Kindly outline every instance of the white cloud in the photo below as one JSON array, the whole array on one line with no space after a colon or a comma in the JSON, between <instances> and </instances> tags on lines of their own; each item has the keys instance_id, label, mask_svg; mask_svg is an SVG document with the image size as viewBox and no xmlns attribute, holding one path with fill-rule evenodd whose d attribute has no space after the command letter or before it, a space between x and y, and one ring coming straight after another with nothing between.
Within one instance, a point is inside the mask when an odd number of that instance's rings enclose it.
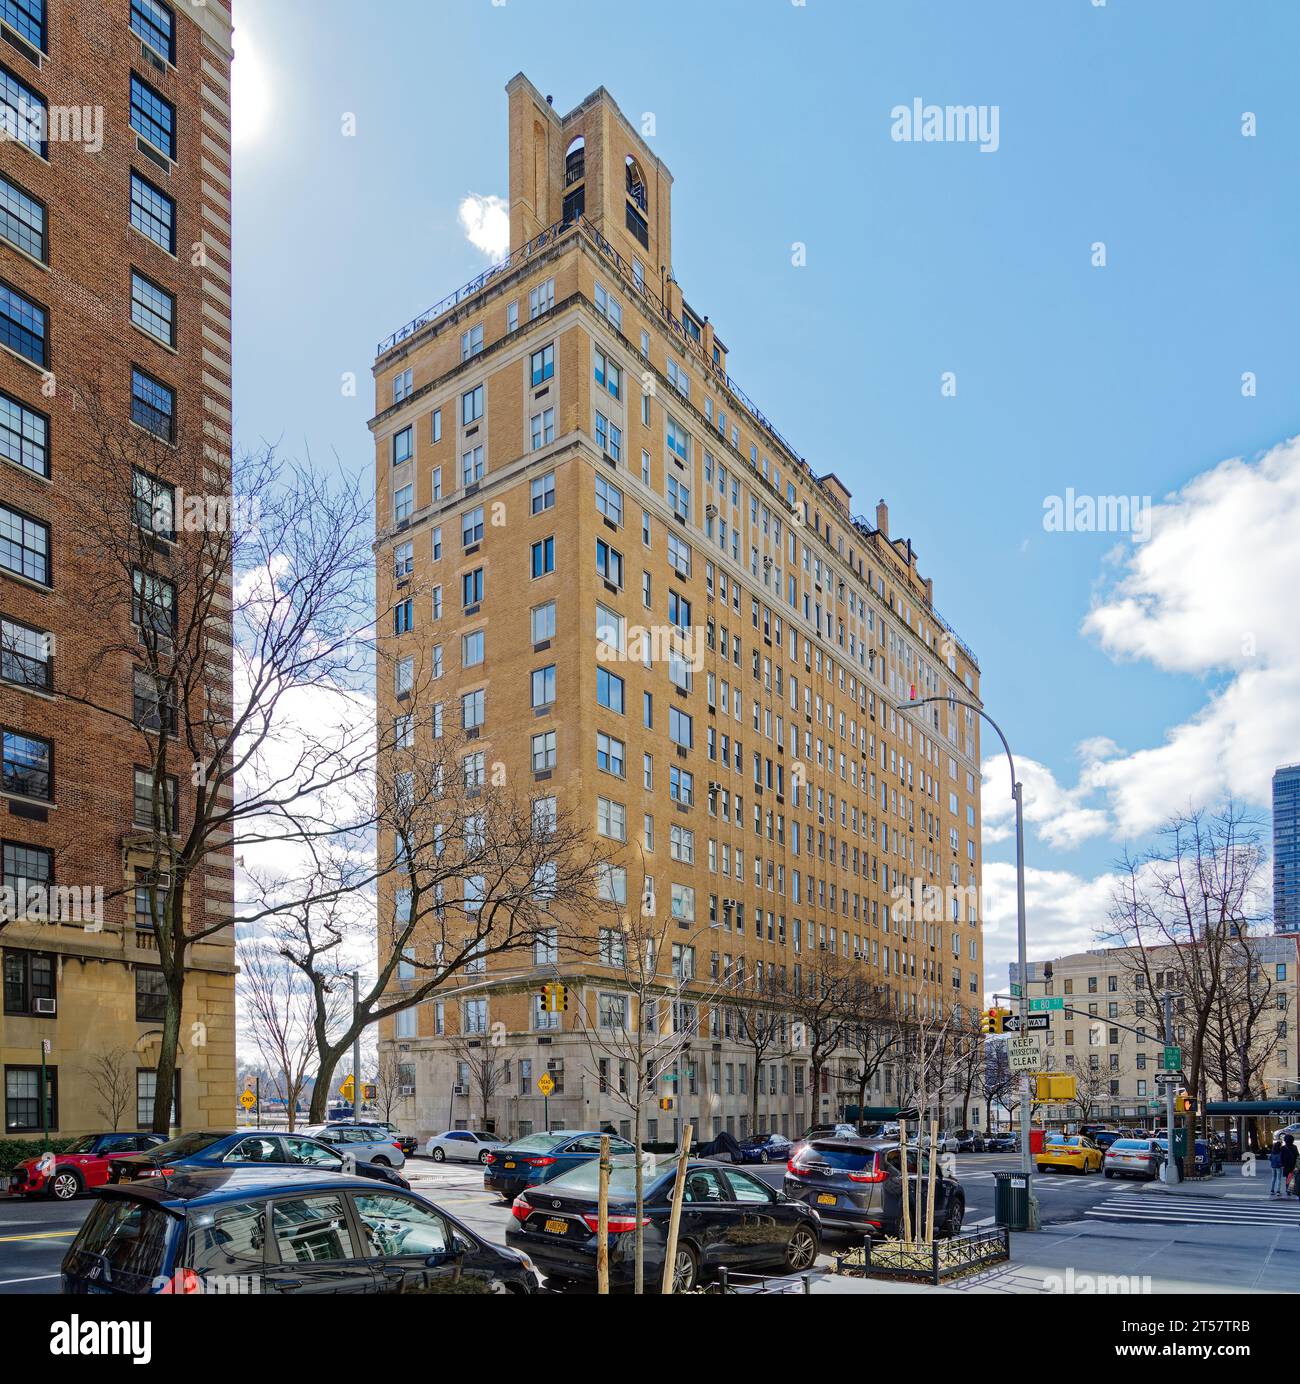
<instances>
[{"instance_id":1,"label":"white cloud","mask_svg":"<svg viewBox=\"0 0 1300 1384\"><path fill-rule=\"evenodd\" d=\"M265 128L272 105L272 84L256 33L250 30L245 15L241 12L232 40L233 59L231 66L231 138L234 145L246 145L255 141Z\"/></svg>"},{"instance_id":2,"label":"white cloud","mask_svg":"<svg viewBox=\"0 0 1300 1384\"><path fill-rule=\"evenodd\" d=\"M498 195L484 195L471 193L465 196L459 204L458 215L462 227L470 243L494 262L504 259L509 252L509 213L506 201Z\"/></svg>"},{"instance_id":3,"label":"white cloud","mask_svg":"<svg viewBox=\"0 0 1300 1384\"><path fill-rule=\"evenodd\" d=\"M1024 792L1024 815L1026 823L1036 828L1040 838L1052 847L1071 849L1087 839L1106 833L1109 818L1104 810L1086 805L1084 801L1094 790L1094 777L1102 755L1113 750L1113 742L1094 736L1077 747L1083 763L1078 786L1070 790L1060 785L1050 769L1038 761L1022 757L1015 761ZM984 841L995 842L1011 838L1014 827L1014 806L1010 791L1008 765L1001 755L988 758L982 767L981 801Z\"/></svg>"}]
</instances>

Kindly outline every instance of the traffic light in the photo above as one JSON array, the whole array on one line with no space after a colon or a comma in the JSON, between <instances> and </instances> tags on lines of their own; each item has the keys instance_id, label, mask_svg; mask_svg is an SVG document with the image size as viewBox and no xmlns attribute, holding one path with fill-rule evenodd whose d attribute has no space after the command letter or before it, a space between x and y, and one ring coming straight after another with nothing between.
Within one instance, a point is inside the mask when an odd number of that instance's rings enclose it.
<instances>
[{"instance_id":1,"label":"traffic light","mask_svg":"<svg viewBox=\"0 0 1300 1384\"><path fill-rule=\"evenodd\" d=\"M567 987L558 982L547 982L541 988L540 993L543 1011L552 1013L559 1012L566 1012L568 1008L568 994Z\"/></svg>"},{"instance_id":2,"label":"traffic light","mask_svg":"<svg viewBox=\"0 0 1300 1384\"><path fill-rule=\"evenodd\" d=\"M1175 1112L1183 1115L1197 1113L1196 1099L1185 1092L1176 1096L1174 1104Z\"/></svg>"},{"instance_id":3,"label":"traffic light","mask_svg":"<svg viewBox=\"0 0 1300 1384\"><path fill-rule=\"evenodd\" d=\"M673 1097L661 1097L658 1104L660 1109L666 1111L672 1110L673 1106Z\"/></svg>"},{"instance_id":4,"label":"traffic light","mask_svg":"<svg viewBox=\"0 0 1300 1384\"><path fill-rule=\"evenodd\" d=\"M999 1007L992 1007L981 1013L981 1033L986 1034L1003 1034L1005 1030L1005 1020L1010 1014L1009 1010Z\"/></svg>"}]
</instances>

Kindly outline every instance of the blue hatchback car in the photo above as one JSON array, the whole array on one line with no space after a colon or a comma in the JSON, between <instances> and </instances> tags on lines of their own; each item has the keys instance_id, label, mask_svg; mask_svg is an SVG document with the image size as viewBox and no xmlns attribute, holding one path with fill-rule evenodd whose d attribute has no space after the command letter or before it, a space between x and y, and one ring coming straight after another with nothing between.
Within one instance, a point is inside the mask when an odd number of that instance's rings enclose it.
<instances>
[{"instance_id":1,"label":"blue hatchback car","mask_svg":"<svg viewBox=\"0 0 1300 1384\"><path fill-rule=\"evenodd\" d=\"M484 1189L497 1192L507 1204L528 1187L550 1180L597 1157L600 1151L601 1133L597 1131L554 1130L525 1136L490 1152L485 1160ZM636 1151L632 1142L610 1134L611 1153L627 1155Z\"/></svg>"},{"instance_id":2,"label":"blue hatchback car","mask_svg":"<svg viewBox=\"0 0 1300 1384\"><path fill-rule=\"evenodd\" d=\"M753 1136L740 1142L740 1162L766 1164L773 1162L787 1162L792 1155L793 1145L791 1140L777 1131Z\"/></svg>"}]
</instances>

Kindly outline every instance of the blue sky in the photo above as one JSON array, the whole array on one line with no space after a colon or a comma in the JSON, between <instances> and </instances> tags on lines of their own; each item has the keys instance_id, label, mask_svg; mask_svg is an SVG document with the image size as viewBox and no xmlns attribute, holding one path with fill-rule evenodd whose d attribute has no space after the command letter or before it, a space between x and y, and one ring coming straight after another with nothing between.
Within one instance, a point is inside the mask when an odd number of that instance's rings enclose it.
<instances>
[{"instance_id":1,"label":"blue sky","mask_svg":"<svg viewBox=\"0 0 1300 1384\"><path fill-rule=\"evenodd\" d=\"M653 146L674 173L674 270L694 308L709 314L729 347L731 372L817 471L835 470L868 516L884 495L894 535L912 537L940 610L981 658L985 702L1027 764L1032 953L1088 946L1104 915L1109 868L1125 843L1139 847L1165 812L1230 791L1263 808L1273 765L1300 758L1300 446L1300 380L1298 192L1300 5L1202 0L806 0L619 0L389 0L366 22L346 0L236 0L236 436L369 469L370 362L376 341L487 265L458 219L463 198L507 195L504 82L521 69L565 111L603 83L633 119L654 112ZM985 789L989 983L1005 982L1010 894L1003 769L995 764ZM1044 498L1075 494L1153 497L1151 536L1044 531ZM999 147L891 139L891 109L922 102L997 107Z\"/></svg>"}]
</instances>

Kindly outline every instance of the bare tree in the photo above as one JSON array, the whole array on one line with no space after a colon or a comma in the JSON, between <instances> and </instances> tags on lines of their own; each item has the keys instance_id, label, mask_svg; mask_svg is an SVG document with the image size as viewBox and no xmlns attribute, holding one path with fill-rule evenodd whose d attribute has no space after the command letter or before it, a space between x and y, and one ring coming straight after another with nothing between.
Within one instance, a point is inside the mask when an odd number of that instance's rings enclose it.
<instances>
[{"instance_id":1,"label":"bare tree","mask_svg":"<svg viewBox=\"0 0 1300 1384\"><path fill-rule=\"evenodd\" d=\"M1230 801L1216 810L1182 812L1170 818L1156 845L1140 858L1125 855L1110 909L1111 937L1128 950L1131 985L1162 1013L1166 991L1178 997L1175 1039L1179 1032L1188 1091L1199 1092L1205 1070L1211 1027L1242 940L1256 920L1248 915L1248 901L1258 896L1263 857L1258 824ZM1194 1109L1186 1116L1188 1156L1195 1147L1199 1117Z\"/></svg>"},{"instance_id":2,"label":"bare tree","mask_svg":"<svg viewBox=\"0 0 1300 1384\"><path fill-rule=\"evenodd\" d=\"M264 937L244 937L237 947L239 970L237 994L241 1007L241 1031L251 1035L279 1098L284 1100L289 1130L294 1130L298 1107L317 1059L317 1031L313 1019L313 992L302 975ZM329 996L331 1023L336 1018L343 995L339 990Z\"/></svg>"},{"instance_id":3,"label":"bare tree","mask_svg":"<svg viewBox=\"0 0 1300 1384\"><path fill-rule=\"evenodd\" d=\"M860 1127L868 1089L884 1066L896 1055L899 1035L889 1004L888 987L875 986L854 991L854 1005L843 1033L843 1045L851 1053L847 1071L848 1082L856 1092Z\"/></svg>"},{"instance_id":4,"label":"bare tree","mask_svg":"<svg viewBox=\"0 0 1300 1384\"><path fill-rule=\"evenodd\" d=\"M471 1099L477 1094L484 1127L489 1123L491 1102L505 1081L506 1068L498 1048L494 1046L489 1035L472 1035L460 1033L451 1040L451 1049L457 1059L465 1064L470 1079Z\"/></svg>"},{"instance_id":5,"label":"bare tree","mask_svg":"<svg viewBox=\"0 0 1300 1384\"><path fill-rule=\"evenodd\" d=\"M785 993L784 987L764 990L747 984L741 972L738 986L726 991L726 1007L733 1012L736 1041L746 1049L752 1064L753 1079L750 1085L750 1106L749 1129L757 1132L760 1092L760 1074L763 1063L770 1055L785 1050L788 1027L788 1011L783 1004ZM755 970L755 982L762 983L761 963Z\"/></svg>"},{"instance_id":6,"label":"bare tree","mask_svg":"<svg viewBox=\"0 0 1300 1384\"><path fill-rule=\"evenodd\" d=\"M96 1095L97 1111L111 1130L116 1131L135 1097L135 1055L122 1047L113 1047L95 1054L88 1062L85 1069L91 1080Z\"/></svg>"},{"instance_id":7,"label":"bare tree","mask_svg":"<svg viewBox=\"0 0 1300 1384\"><path fill-rule=\"evenodd\" d=\"M233 924L228 910L206 906L209 881L229 873L232 848L306 848L366 830L346 789L368 766L373 750L363 699L374 609L371 501L360 481L326 477L309 466L283 461L270 449L223 461L197 419L174 420L143 405L129 422L99 382L61 382L74 396L83 478L75 489L73 526L103 573L103 580L79 593L95 635L60 650L55 691L64 701L93 711L134 738L145 789L137 779L135 830L122 840L127 872L120 896L143 884L167 995L159 1045L153 1129L168 1132L189 960L194 947L219 938ZM299 699L311 695L317 710L305 725ZM333 715L321 714L328 698L339 704Z\"/></svg>"},{"instance_id":8,"label":"bare tree","mask_svg":"<svg viewBox=\"0 0 1300 1384\"><path fill-rule=\"evenodd\" d=\"M792 1049L808 1057L812 1123L816 1123L819 1115L822 1078L834 1055L843 1045L854 1014L862 1005L869 983L835 955L829 953L805 969L785 998L792 1019Z\"/></svg>"},{"instance_id":9,"label":"bare tree","mask_svg":"<svg viewBox=\"0 0 1300 1384\"><path fill-rule=\"evenodd\" d=\"M375 1091L375 1104L384 1121L389 1123L393 1122L393 1112L401 1098L401 1064L396 1052L390 1048L379 1050L376 1060L374 1085Z\"/></svg>"}]
</instances>

